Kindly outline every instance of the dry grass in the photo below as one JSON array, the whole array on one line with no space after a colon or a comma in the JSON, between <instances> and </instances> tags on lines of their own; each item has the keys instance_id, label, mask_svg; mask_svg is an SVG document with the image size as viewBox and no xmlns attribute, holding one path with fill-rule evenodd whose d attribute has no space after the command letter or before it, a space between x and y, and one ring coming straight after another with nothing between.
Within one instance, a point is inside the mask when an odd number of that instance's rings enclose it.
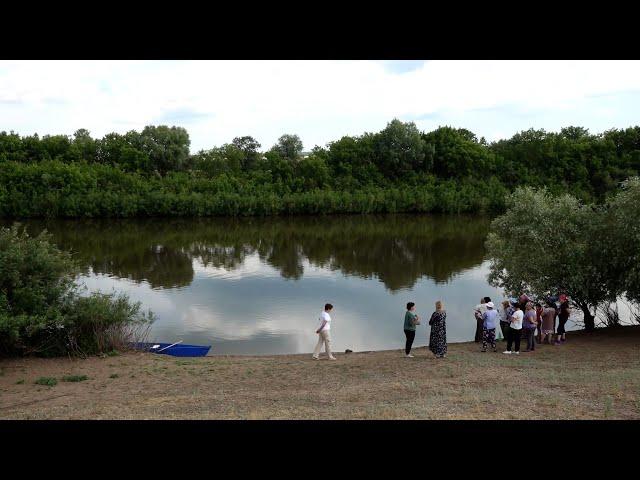
<instances>
[{"instance_id":1,"label":"dry grass","mask_svg":"<svg viewBox=\"0 0 640 480\"><path fill-rule=\"evenodd\" d=\"M589 334L570 332L568 344L560 346L541 345L534 354L523 353L518 357L480 351L475 343L449 345L448 358L437 360L424 347L414 351L415 358L406 360L400 350L338 355L338 361L314 361L307 355L265 356L215 356L193 359L130 352L116 358L60 359L15 359L0 361L0 418L9 419L640 419L640 327L623 327ZM35 380L42 376L61 378L69 375L88 375L88 380L76 383L60 382L52 387L36 385Z\"/></svg>"}]
</instances>

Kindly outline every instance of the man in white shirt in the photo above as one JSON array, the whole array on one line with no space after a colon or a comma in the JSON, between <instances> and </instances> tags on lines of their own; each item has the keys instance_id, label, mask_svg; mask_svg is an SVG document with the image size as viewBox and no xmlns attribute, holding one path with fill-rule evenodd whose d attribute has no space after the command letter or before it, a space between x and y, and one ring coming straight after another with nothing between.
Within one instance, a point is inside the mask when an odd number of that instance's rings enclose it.
<instances>
[{"instance_id":1,"label":"man in white shirt","mask_svg":"<svg viewBox=\"0 0 640 480\"><path fill-rule=\"evenodd\" d=\"M319 360L319 354L324 342L326 352L328 356L329 360L336 360L336 358L332 355L330 345L331 340L330 337L330 330L331 318L329 313L333 308L332 304L326 303L324 309L319 318L320 325L316 332L319 336L318 342L313 353L313 359Z\"/></svg>"}]
</instances>

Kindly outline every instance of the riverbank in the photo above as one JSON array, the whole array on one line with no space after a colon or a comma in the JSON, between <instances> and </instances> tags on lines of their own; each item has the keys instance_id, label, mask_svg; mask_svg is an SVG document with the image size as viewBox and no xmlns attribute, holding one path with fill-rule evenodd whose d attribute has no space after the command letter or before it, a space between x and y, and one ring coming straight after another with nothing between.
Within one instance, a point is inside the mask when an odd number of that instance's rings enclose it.
<instances>
[{"instance_id":1,"label":"riverbank","mask_svg":"<svg viewBox=\"0 0 640 480\"><path fill-rule=\"evenodd\" d=\"M415 358L405 359L400 350L338 354L336 362L311 360L310 355L253 356L214 356L190 359L140 353L82 359L12 359L0 361L0 419L640 419L640 326L601 330L592 333L570 332L568 344L560 346L542 345L533 353L523 353L518 357L489 352L481 353L476 343L451 344L446 359L436 360L425 347L414 350ZM35 384L40 377L56 378L58 383L53 386ZM63 376L88 376L85 381L62 381Z\"/></svg>"}]
</instances>

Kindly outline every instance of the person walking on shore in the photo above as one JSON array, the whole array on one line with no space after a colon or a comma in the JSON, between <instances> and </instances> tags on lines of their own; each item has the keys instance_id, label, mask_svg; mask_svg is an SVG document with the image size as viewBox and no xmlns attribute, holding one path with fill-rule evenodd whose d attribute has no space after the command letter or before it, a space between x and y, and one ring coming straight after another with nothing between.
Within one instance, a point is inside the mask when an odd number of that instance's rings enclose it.
<instances>
[{"instance_id":1,"label":"person walking on shore","mask_svg":"<svg viewBox=\"0 0 640 480\"><path fill-rule=\"evenodd\" d=\"M486 310L486 302L490 301L490 297L485 297L481 299L480 303L474 307L474 316L476 320L475 342L478 343L482 341L483 331L483 327L484 321L482 317Z\"/></svg>"},{"instance_id":2,"label":"person walking on shore","mask_svg":"<svg viewBox=\"0 0 640 480\"><path fill-rule=\"evenodd\" d=\"M505 343L507 340L508 332L510 321L512 315L515 310L511 304L507 299L502 302L502 308L499 313L500 313L500 326Z\"/></svg>"},{"instance_id":3,"label":"person walking on shore","mask_svg":"<svg viewBox=\"0 0 640 480\"><path fill-rule=\"evenodd\" d=\"M515 341L515 354L519 355L522 325L524 315L518 303L515 307L515 311L511 318L510 327L508 331L509 333L507 343L507 350L502 353L506 354L512 354L512 346Z\"/></svg>"},{"instance_id":4,"label":"person walking on shore","mask_svg":"<svg viewBox=\"0 0 640 480\"><path fill-rule=\"evenodd\" d=\"M334 306L328 303L325 305L324 310L321 314L319 320L320 324L316 332L319 336L318 341L313 353L313 359L319 360L319 355L323 342L324 344L326 353L330 361L331 360L337 360L332 354L330 345L331 343L330 332L331 318L330 313Z\"/></svg>"},{"instance_id":5,"label":"person walking on shore","mask_svg":"<svg viewBox=\"0 0 640 480\"><path fill-rule=\"evenodd\" d=\"M495 353L496 351L495 332L498 321L499 316L497 311L495 310L493 302L486 302L487 310L483 315L483 333L482 352L486 352L487 343L490 343L492 348Z\"/></svg>"},{"instance_id":6,"label":"person walking on shore","mask_svg":"<svg viewBox=\"0 0 640 480\"><path fill-rule=\"evenodd\" d=\"M438 301L434 304L436 309L433 313L429 321L429 325L431 326L429 342L429 350L434 354L436 358L441 358L446 357L447 352L446 329L446 313L442 301Z\"/></svg>"},{"instance_id":7,"label":"person walking on shore","mask_svg":"<svg viewBox=\"0 0 640 480\"><path fill-rule=\"evenodd\" d=\"M413 358L413 355L410 354L412 345L415 338L416 329L416 325L420 324L419 316L415 312L415 302L408 302L406 306L407 310L405 314L404 321L404 332L406 337L405 352L405 357L409 358Z\"/></svg>"}]
</instances>

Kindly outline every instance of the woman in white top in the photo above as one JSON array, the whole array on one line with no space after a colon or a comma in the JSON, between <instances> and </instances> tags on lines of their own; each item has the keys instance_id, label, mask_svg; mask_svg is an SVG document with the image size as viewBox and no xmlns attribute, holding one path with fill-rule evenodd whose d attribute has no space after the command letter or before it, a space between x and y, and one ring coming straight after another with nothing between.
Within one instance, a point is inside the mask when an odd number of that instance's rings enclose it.
<instances>
[{"instance_id":1,"label":"woman in white top","mask_svg":"<svg viewBox=\"0 0 640 480\"><path fill-rule=\"evenodd\" d=\"M507 349L503 354L512 354L511 348L515 340L515 354L519 356L520 350L520 344L522 328L523 319L524 315L519 305L515 305L515 311L512 316L509 331L508 329Z\"/></svg>"}]
</instances>

